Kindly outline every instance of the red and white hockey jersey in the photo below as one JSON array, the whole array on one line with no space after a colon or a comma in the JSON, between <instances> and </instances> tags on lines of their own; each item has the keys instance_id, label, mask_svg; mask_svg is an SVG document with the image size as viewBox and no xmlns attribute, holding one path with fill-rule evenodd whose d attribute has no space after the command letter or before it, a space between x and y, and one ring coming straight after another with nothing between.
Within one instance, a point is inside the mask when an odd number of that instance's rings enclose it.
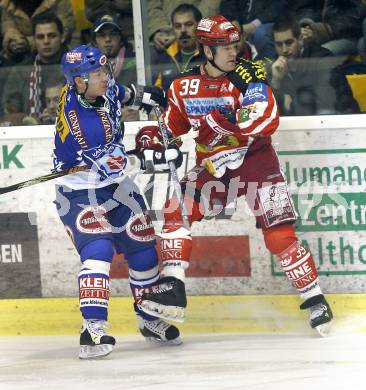
<instances>
[{"instance_id":1,"label":"red and white hockey jersey","mask_svg":"<svg viewBox=\"0 0 366 390\"><path fill-rule=\"evenodd\" d=\"M206 73L203 65L198 66L187 72L183 73L173 81L168 92L169 105L164 114L165 123L175 137L187 133L191 127L199 128L200 122L204 116L218 108L222 113L236 111L238 131L234 136L228 136L222 144L210 149L201 144L196 144L197 158L198 165L204 159L220 152L244 147L248 142L248 137L262 137L271 135L277 128L279 123L279 115L276 102L265 75L265 71L260 64L244 59L239 59L234 70L217 78L212 78Z\"/></svg>"}]
</instances>

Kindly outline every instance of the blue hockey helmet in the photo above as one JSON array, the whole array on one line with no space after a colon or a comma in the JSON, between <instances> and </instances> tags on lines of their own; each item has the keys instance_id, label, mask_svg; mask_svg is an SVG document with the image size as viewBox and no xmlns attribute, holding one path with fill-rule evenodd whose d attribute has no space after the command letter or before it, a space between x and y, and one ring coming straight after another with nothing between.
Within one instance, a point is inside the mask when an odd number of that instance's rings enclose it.
<instances>
[{"instance_id":1,"label":"blue hockey helmet","mask_svg":"<svg viewBox=\"0 0 366 390\"><path fill-rule=\"evenodd\" d=\"M108 65L108 61L106 55L101 52L98 48L92 46L86 45L81 45L73 48L64 54L61 61L62 69L64 75L69 85L74 85L74 78L78 76L87 79L90 72L94 71L101 67Z\"/></svg>"}]
</instances>

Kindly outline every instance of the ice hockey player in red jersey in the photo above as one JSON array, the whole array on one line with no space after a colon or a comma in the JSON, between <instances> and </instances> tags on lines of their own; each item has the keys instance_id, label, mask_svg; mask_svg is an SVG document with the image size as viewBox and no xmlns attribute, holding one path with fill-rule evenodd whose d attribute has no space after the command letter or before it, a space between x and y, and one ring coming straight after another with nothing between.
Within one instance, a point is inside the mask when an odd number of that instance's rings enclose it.
<instances>
[{"instance_id":1,"label":"ice hockey player in red jersey","mask_svg":"<svg viewBox=\"0 0 366 390\"><path fill-rule=\"evenodd\" d=\"M271 143L271 136L277 129L279 122L279 114L275 99L263 69L258 63L237 58L237 48L240 37L239 31L224 17L219 15L202 19L199 23L196 32L196 38L202 46L206 59L204 63L181 75L173 81L168 92L169 104L163 119L174 137L187 133L193 126L200 131L196 140L196 166L182 179L181 184L190 224L200 220L211 211L213 206L224 205L243 195L256 218L257 225L262 231L266 247L278 260L288 278L303 300L300 309L309 309L311 327L316 328L322 336L328 333L332 318L332 313L319 285L318 274L311 253L301 243L297 237L293 226L297 217L285 178L281 172L278 157ZM161 236L161 254L164 276L153 291L143 296L142 307L145 312L171 320L183 322L186 308L185 271L189 265L192 242L191 232L183 225L178 199L174 196L165 205L163 230ZM156 147L160 148L158 127L153 130L149 127L140 131L136 138L136 143L142 150Z\"/></svg>"}]
</instances>

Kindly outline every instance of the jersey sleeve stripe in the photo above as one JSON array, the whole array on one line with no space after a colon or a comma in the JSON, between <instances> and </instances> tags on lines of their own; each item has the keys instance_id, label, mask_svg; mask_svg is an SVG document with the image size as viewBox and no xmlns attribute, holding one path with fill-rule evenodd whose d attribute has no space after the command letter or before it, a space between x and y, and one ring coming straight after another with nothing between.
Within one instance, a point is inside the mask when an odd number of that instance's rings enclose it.
<instances>
[{"instance_id":1,"label":"jersey sleeve stripe","mask_svg":"<svg viewBox=\"0 0 366 390\"><path fill-rule=\"evenodd\" d=\"M239 128L245 130L245 135L251 135L255 134L257 135L261 133L267 133L266 127L270 125L273 120L278 116L278 110L276 102L271 90L268 87L268 98L267 105L260 116L256 118L251 119L242 123L238 123ZM271 127L270 132L273 131Z\"/></svg>"},{"instance_id":2,"label":"jersey sleeve stripe","mask_svg":"<svg viewBox=\"0 0 366 390\"><path fill-rule=\"evenodd\" d=\"M277 127L278 123L278 110L276 102L274 100L274 103L270 117L267 117L260 125L256 126L254 130L252 132L248 133L246 131L246 135L257 135L260 133L266 133L266 135L268 135L274 131ZM272 129L273 125L275 125L276 126Z\"/></svg>"}]
</instances>

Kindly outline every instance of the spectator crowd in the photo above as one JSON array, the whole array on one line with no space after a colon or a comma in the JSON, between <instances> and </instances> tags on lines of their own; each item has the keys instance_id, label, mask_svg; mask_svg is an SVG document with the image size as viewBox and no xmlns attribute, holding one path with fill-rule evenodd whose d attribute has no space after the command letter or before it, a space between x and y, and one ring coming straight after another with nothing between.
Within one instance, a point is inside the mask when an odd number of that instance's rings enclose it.
<instances>
[{"instance_id":1,"label":"spectator crowd","mask_svg":"<svg viewBox=\"0 0 366 390\"><path fill-rule=\"evenodd\" d=\"M145 57L145 67L149 68L150 82L166 90L178 73L185 71L200 63L203 58L201 48L193 36L199 20L203 17L221 14L241 29L240 56L248 60L258 61L265 67L282 115L350 114L366 111L366 98L361 91L366 78L366 0L358 0L152 0L141 0L146 11L147 24L143 25L150 44ZM0 0L1 27L0 78L0 122L1 126L20 125L54 124L58 95L64 83L59 64L65 50L79 44L92 44L104 52L112 65L115 78L118 83L125 84L136 82L136 61L135 57L132 0ZM125 120L137 120L136 112L124 111Z\"/></svg>"}]
</instances>

